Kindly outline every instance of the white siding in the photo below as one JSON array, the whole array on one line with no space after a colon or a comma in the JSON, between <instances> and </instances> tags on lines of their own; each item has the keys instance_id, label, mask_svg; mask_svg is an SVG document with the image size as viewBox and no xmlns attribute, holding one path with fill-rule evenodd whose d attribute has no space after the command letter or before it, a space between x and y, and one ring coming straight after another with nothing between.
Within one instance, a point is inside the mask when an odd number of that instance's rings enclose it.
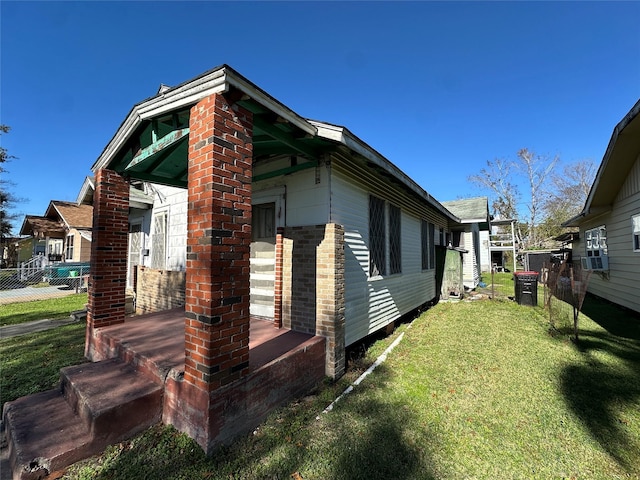
<instances>
[{"instance_id":1,"label":"white siding","mask_svg":"<svg viewBox=\"0 0 640 480\"><path fill-rule=\"evenodd\" d=\"M290 227L295 226L302 226L326 224L329 218L328 175L326 167L322 166L317 168L317 173L319 174L318 183L316 183L316 168L310 168L284 177L284 182L286 186L286 194L287 212L286 225Z\"/></svg>"},{"instance_id":2,"label":"white siding","mask_svg":"<svg viewBox=\"0 0 640 480\"><path fill-rule=\"evenodd\" d=\"M592 273L587 291L601 297L636 311L640 312L640 252L633 252L631 216L640 214L640 157L635 163L618 195L610 212L582 225L580 229L580 242L574 245L574 257L585 256L584 231L604 224L607 231L607 238L609 262L609 274Z\"/></svg>"},{"instance_id":3,"label":"white siding","mask_svg":"<svg viewBox=\"0 0 640 480\"><path fill-rule=\"evenodd\" d=\"M491 262L489 248L489 230L480 230L480 254L481 268L481 272L490 272L491 268Z\"/></svg>"},{"instance_id":4,"label":"white siding","mask_svg":"<svg viewBox=\"0 0 640 480\"><path fill-rule=\"evenodd\" d=\"M465 231L461 233L461 246L468 252L463 254L463 281L465 287L471 289L475 287L476 266L474 265L475 261L475 247L473 240L473 231Z\"/></svg>"},{"instance_id":5,"label":"white siding","mask_svg":"<svg viewBox=\"0 0 640 480\"><path fill-rule=\"evenodd\" d=\"M159 185L153 185L155 195L153 208L154 212L167 211L166 270L184 271L186 268L186 242L187 220L187 190L179 188ZM145 244L150 247L154 244L152 240ZM148 260L153 256L150 253Z\"/></svg>"},{"instance_id":6,"label":"white siding","mask_svg":"<svg viewBox=\"0 0 640 480\"><path fill-rule=\"evenodd\" d=\"M345 230L345 314L346 324L345 343L349 345L392 322L401 316L435 297L435 270L421 271L421 220L402 211L401 225L402 259L402 273L372 280L368 278L369 253L368 248L368 204L369 192L364 188L357 186L344 174L333 171L331 181L331 222L342 225ZM439 224L444 227L444 218Z\"/></svg>"}]
</instances>

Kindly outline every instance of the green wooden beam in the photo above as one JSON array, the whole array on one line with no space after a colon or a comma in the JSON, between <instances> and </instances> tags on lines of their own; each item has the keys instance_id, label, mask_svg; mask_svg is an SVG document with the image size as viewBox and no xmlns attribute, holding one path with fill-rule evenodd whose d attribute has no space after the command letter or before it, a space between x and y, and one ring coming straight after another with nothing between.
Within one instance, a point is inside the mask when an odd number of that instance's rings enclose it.
<instances>
[{"instance_id":1,"label":"green wooden beam","mask_svg":"<svg viewBox=\"0 0 640 480\"><path fill-rule=\"evenodd\" d=\"M312 159L316 158L318 154L316 151L301 143L290 134L285 132L258 116L254 116L253 123L255 127L276 140L304 155Z\"/></svg>"},{"instance_id":2,"label":"green wooden beam","mask_svg":"<svg viewBox=\"0 0 640 480\"><path fill-rule=\"evenodd\" d=\"M164 185L182 188L187 188L187 182L184 181L178 178L166 177L150 174L143 172L131 172L130 178Z\"/></svg>"},{"instance_id":3,"label":"green wooden beam","mask_svg":"<svg viewBox=\"0 0 640 480\"><path fill-rule=\"evenodd\" d=\"M180 141L186 136L188 136L189 127L173 131L144 148L125 166L124 171L126 172L143 163L150 162L163 152L170 148Z\"/></svg>"}]
</instances>

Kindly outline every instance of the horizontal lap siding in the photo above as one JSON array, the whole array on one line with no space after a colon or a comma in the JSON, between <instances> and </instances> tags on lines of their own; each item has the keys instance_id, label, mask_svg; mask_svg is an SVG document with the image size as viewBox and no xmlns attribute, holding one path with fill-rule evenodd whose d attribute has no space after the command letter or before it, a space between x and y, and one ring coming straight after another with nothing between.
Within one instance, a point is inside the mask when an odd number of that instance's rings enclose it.
<instances>
[{"instance_id":1,"label":"horizontal lap siding","mask_svg":"<svg viewBox=\"0 0 640 480\"><path fill-rule=\"evenodd\" d=\"M329 216L328 179L326 167L320 166L317 170L313 168L301 171L284 177L286 188L286 227L326 224Z\"/></svg>"},{"instance_id":2,"label":"horizontal lap siding","mask_svg":"<svg viewBox=\"0 0 640 480\"><path fill-rule=\"evenodd\" d=\"M435 297L435 278L434 271L421 271L421 223L419 219L402 211L401 223L402 259L402 273L376 280L370 281L368 277L369 252L368 247L368 203L369 193L365 187L355 185L347 174L332 169L331 190L331 221L344 226L345 232L345 295L346 345L350 345L373 332L396 320L401 316ZM439 224L443 224L444 219L440 219Z\"/></svg>"},{"instance_id":3,"label":"horizontal lap siding","mask_svg":"<svg viewBox=\"0 0 640 480\"><path fill-rule=\"evenodd\" d=\"M173 187L161 187L164 191L166 202L171 205L168 218L167 259L167 270L178 271L185 271L186 267L186 242L187 222L187 208L188 210L187 190Z\"/></svg>"},{"instance_id":4,"label":"horizontal lap siding","mask_svg":"<svg viewBox=\"0 0 640 480\"><path fill-rule=\"evenodd\" d=\"M606 226L609 263L609 272L608 277L593 273L590 278L588 291L594 294L626 307L640 312L640 252L633 252L631 216L640 214L640 160L636 160L635 164L628 176L615 201L611 212L598 218L587 224L581 226L581 240L579 244L574 245L576 256L585 256L584 231L602 225Z\"/></svg>"}]
</instances>

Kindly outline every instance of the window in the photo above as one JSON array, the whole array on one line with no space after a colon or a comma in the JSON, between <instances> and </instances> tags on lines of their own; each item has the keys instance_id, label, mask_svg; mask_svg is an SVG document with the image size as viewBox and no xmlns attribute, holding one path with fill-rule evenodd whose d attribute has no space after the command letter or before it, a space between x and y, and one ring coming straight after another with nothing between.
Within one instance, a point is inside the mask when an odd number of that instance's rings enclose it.
<instances>
[{"instance_id":1,"label":"window","mask_svg":"<svg viewBox=\"0 0 640 480\"><path fill-rule=\"evenodd\" d=\"M608 251L607 247L606 226L601 226L596 228L585 231L586 249L586 257L597 257L607 255Z\"/></svg>"},{"instance_id":2,"label":"window","mask_svg":"<svg viewBox=\"0 0 640 480\"><path fill-rule=\"evenodd\" d=\"M154 215L153 220L152 243L151 267L157 269L166 269L166 250L167 228L167 212L161 212Z\"/></svg>"},{"instance_id":3,"label":"window","mask_svg":"<svg viewBox=\"0 0 640 480\"><path fill-rule=\"evenodd\" d=\"M369 277L375 277L401 273L402 269L401 220L401 209L373 196L369 196Z\"/></svg>"},{"instance_id":4,"label":"window","mask_svg":"<svg viewBox=\"0 0 640 480\"><path fill-rule=\"evenodd\" d=\"M272 242L276 238L275 220L275 203L265 203L267 204L252 205L252 241L263 240L268 240Z\"/></svg>"},{"instance_id":5,"label":"window","mask_svg":"<svg viewBox=\"0 0 640 480\"><path fill-rule=\"evenodd\" d=\"M433 223L429 223L429 237L430 241L429 256L429 268L434 269L436 265L435 244L435 226Z\"/></svg>"},{"instance_id":6,"label":"window","mask_svg":"<svg viewBox=\"0 0 640 480\"><path fill-rule=\"evenodd\" d=\"M66 260L71 260L73 259L74 251L74 236L73 234L66 236L66 249L65 256Z\"/></svg>"},{"instance_id":7,"label":"window","mask_svg":"<svg viewBox=\"0 0 640 480\"><path fill-rule=\"evenodd\" d=\"M435 233L435 225L424 220L422 220L421 225L422 266L422 270L426 270L435 268L435 241L434 237Z\"/></svg>"},{"instance_id":8,"label":"window","mask_svg":"<svg viewBox=\"0 0 640 480\"><path fill-rule=\"evenodd\" d=\"M142 231L142 223L131 223L129 227L129 244L128 267L127 286L132 288L135 287L136 273L136 267L141 264L142 249L143 249L144 234Z\"/></svg>"},{"instance_id":9,"label":"window","mask_svg":"<svg viewBox=\"0 0 640 480\"><path fill-rule=\"evenodd\" d=\"M634 252L640 252L640 214L632 216L632 227L633 249Z\"/></svg>"},{"instance_id":10,"label":"window","mask_svg":"<svg viewBox=\"0 0 640 480\"><path fill-rule=\"evenodd\" d=\"M401 208L391 205L389 207L389 238L390 274L394 274L401 273L402 269L401 262Z\"/></svg>"},{"instance_id":11,"label":"window","mask_svg":"<svg viewBox=\"0 0 640 480\"><path fill-rule=\"evenodd\" d=\"M369 275L371 277L386 275L386 232L385 209L385 201L370 195L369 200L369 228L370 250Z\"/></svg>"},{"instance_id":12,"label":"window","mask_svg":"<svg viewBox=\"0 0 640 480\"><path fill-rule=\"evenodd\" d=\"M429 231L429 225L427 221L423 220L421 222L421 259L422 269L425 270L429 269L429 255L430 251L429 249L430 243L433 243L433 241L430 242Z\"/></svg>"}]
</instances>

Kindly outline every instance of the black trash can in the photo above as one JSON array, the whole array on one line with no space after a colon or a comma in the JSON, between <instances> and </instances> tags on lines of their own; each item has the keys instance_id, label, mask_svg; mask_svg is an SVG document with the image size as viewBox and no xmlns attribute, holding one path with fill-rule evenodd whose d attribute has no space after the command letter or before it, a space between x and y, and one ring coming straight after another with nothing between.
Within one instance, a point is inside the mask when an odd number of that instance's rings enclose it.
<instances>
[{"instance_id":1,"label":"black trash can","mask_svg":"<svg viewBox=\"0 0 640 480\"><path fill-rule=\"evenodd\" d=\"M537 306L537 297L538 273L534 271L526 271L524 272L518 272L514 273L515 287L515 296L516 302L520 305Z\"/></svg>"}]
</instances>

